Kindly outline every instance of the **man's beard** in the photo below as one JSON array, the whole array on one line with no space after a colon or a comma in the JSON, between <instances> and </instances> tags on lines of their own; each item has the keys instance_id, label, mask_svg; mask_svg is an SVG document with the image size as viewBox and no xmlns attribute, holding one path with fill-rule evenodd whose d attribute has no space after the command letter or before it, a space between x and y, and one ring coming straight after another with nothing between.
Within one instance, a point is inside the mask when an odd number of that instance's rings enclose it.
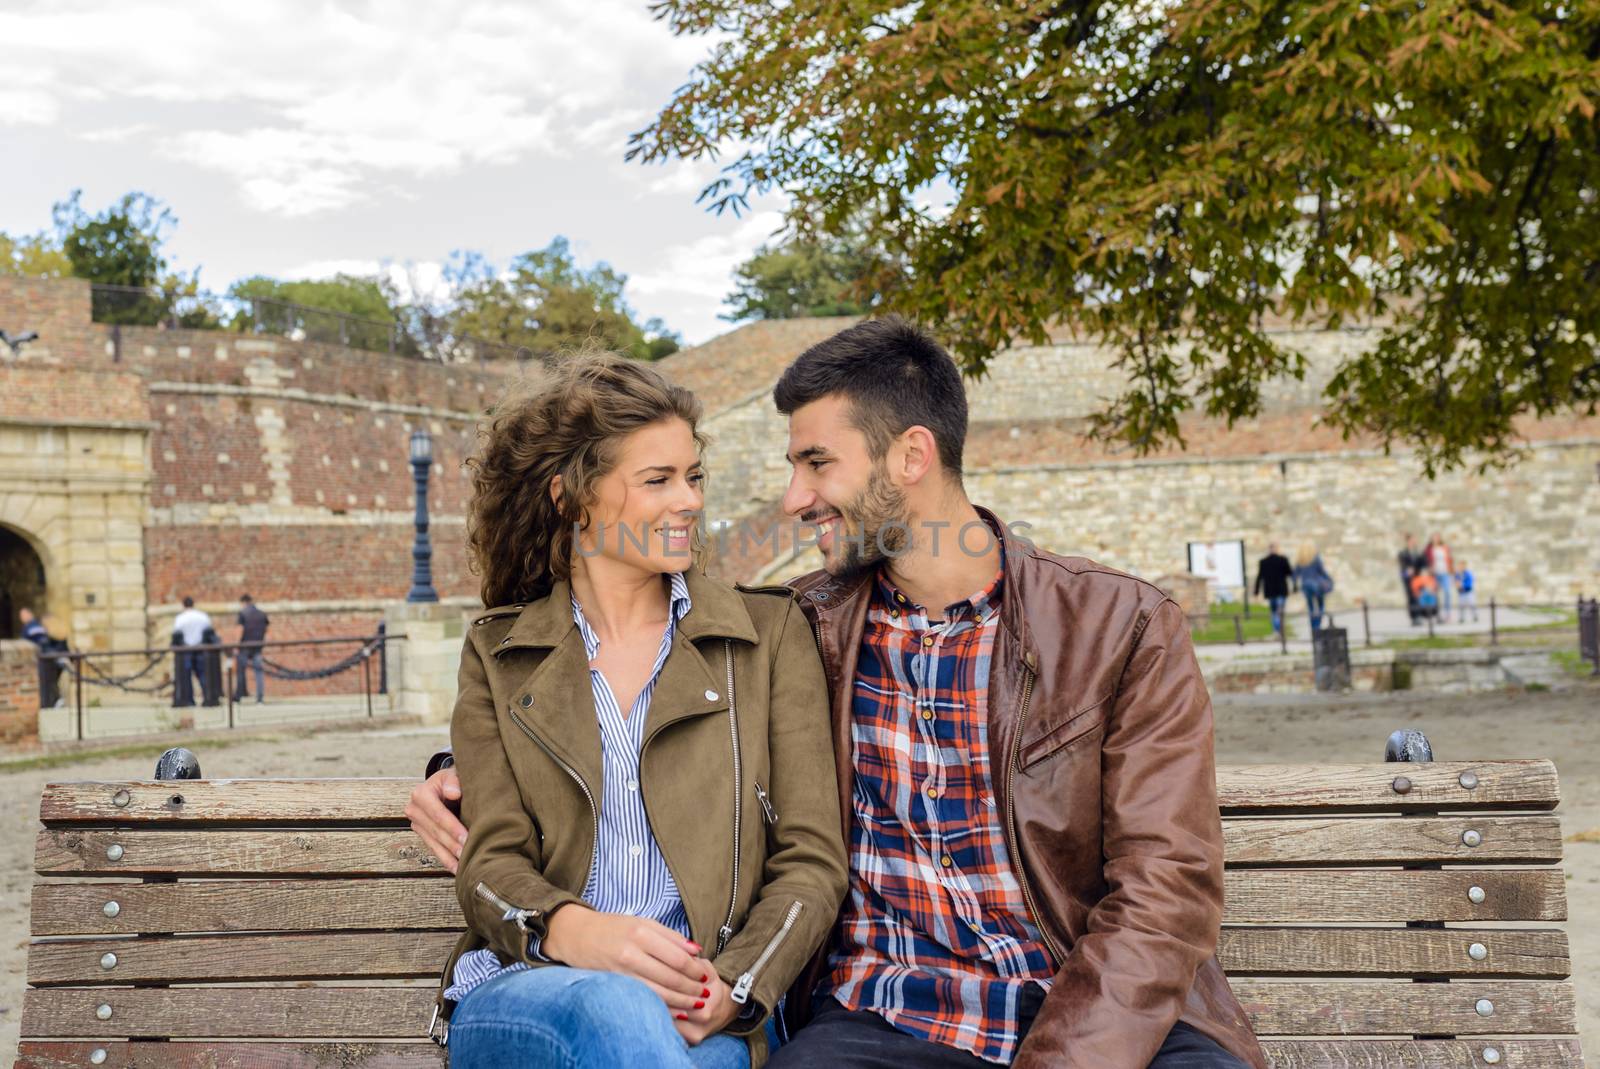
<instances>
[{"instance_id":1,"label":"man's beard","mask_svg":"<svg viewBox=\"0 0 1600 1069\"><path fill-rule=\"evenodd\" d=\"M901 555L909 546L909 518L905 493L891 483L883 463L874 464L866 487L853 501L837 506L842 522L835 528L833 552L825 558L825 570L837 577L845 577L876 566L886 558ZM847 529L853 537L846 537Z\"/></svg>"}]
</instances>

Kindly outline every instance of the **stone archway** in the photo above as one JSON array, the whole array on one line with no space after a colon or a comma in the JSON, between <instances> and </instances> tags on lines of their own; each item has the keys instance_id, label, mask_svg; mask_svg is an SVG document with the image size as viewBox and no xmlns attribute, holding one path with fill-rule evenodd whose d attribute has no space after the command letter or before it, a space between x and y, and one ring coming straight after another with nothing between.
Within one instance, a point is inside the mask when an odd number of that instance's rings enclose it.
<instances>
[{"instance_id":1,"label":"stone archway","mask_svg":"<svg viewBox=\"0 0 1600 1069\"><path fill-rule=\"evenodd\" d=\"M20 611L26 607L39 617L48 612L46 565L33 545L20 533L4 525L0 525L0 639L21 638Z\"/></svg>"}]
</instances>

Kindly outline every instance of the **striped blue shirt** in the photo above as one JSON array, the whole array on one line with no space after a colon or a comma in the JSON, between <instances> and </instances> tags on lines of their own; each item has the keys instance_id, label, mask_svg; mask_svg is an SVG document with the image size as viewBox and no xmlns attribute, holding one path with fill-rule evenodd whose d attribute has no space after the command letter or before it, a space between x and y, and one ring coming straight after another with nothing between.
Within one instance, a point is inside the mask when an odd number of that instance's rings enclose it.
<instances>
[{"instance_id":1,"label":"striped blue shirt","mask_svg":"<svg viewBox=\"0 0 1600 1069\"><path fill-rule=\"evenodd\" d=\"M594 859L582 897L594 910L650 918L689 937L689 924L678 889L650 828L639 783L639 759L646 717L660 672L670 652L674 628L692 606L683 574L671 572L669 618L648 680L634 701L628 716L623 718L619 703L601 672L592 666L601 644L574 597L571 614L580 631L589 661L592 693L601 737L603 775L600 794L599 835ZM529 968L520 962L503 966L496 952L486 946L460 957L444 997L457 1002L478 985L503 972ZM533 955L541 957L536 939L531 944Z\"/></svg>"}]
</instances>

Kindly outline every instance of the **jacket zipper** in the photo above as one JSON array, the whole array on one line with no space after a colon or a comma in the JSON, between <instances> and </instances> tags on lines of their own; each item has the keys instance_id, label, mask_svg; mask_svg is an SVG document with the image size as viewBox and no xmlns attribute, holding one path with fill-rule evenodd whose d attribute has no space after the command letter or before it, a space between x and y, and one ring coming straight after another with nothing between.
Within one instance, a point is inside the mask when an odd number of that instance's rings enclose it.
<instances>
[{"instance_id":1,"label":"jacket zipper","mask_svg":"<svg viewBox=\"0 0 1600 1069\"><path fill-rule=\"evenodd\" d=\"M585 781L573 768L554 753L520 718L513 709L509 713L511 720L552 760L562 767L581 789L589 805L592 819L592 839L591 862L588 872L592 873L595 869L598 858L598 844L599 832L598 809L591 791Z\"/></svg>"},{"instance_id":2,"label":"jacket zipper","mask_svg":"<svg viewBox=\"0 0 1600 1069\"><path fill-rule=\"evenodd\" d=\"M739 976L730 994L731 1000L738 1004L746 1004L758 974L777 950L793 926L803 907L802 901L795 900L787 912L784 922L766 946L762 953L748 970Z\"/></svg>"},{"instance_id":3,"label":"jacket zipper","mask_svg":"<svg viewBox=\"0 0 1600 1069\"><path fill-rule=\"evenodd\" d=\"M1030 666L1026 666L1027 673L1007 771L1007 803L1006 824L1012 860L1027 907L1058 967L1065 960L1043 922L1034 900L1018 844L1014 803L1014 789L1015 775L1020 766L1020 743L1026 723L1036 671Z\"/></svg>"},{"instance_id":4,"label":"jacket zipper","mask_svg":"<svg viewBox=\"0 0 1600 1069\"><path fill-rule=\"evenodd\" d=\"M540 910L521 908L513 905L498 895L484 883L480 881L475 885L474 892L480 898L490 903L502 911L502 920L514 922L518 928L526 934L530 932L529 920L540 916Z\"/></svg>"},{"instance_id":5,"label":"jacket zipper","mask_svg":"<svg viewBox=\"0 0 1600 1069\"><path fill-rule=\"evenodd\" d=\"M762 808L768 826L775 826L778 818L775 809L772 804L768 793L758 780L753 782L754 790Z\"/></svg>"},{"instance_id":6,"label":"jacket zipper","mask_svg":"<svg viewBox=\"0 0 1600 1069\"><path fill-rule=\"evenodd\" d=\"M720 954L733 933L733 924L738 898L741 848L742 808L741 754L735 701L733 659L731 642L724 641L727 676L727 693L729 708L729 719L733 760L733 845L732 892L725 922L718 931L716 953Z\"/></svg>"}]
</instances>

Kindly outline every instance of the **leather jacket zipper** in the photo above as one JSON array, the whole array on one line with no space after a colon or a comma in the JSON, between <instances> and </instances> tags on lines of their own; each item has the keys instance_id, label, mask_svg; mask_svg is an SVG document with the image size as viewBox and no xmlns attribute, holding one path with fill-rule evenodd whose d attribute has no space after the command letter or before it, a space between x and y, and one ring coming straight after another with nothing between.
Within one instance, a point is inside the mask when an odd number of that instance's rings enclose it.
<instances>
[{"instance_id":1,"label":"leather jacket zipper","mask_svg":"<svg viewBox=\"0 0 1600 1069\"><path fill-rule=\"evenodd\" d=\"M1006 825L1012 860L1027 907L1057 967L1065 960L1051 936L1035 903L1019 847L1014 804L1014 790L1015 776L1020 766L1020 743L1027 720L1036 672L1030 664L1025 664L1026 676L1018 719L1015 727L1007 773Z\"/></svg>"},{"instance_id":2,"label":"leather jacket zipper","mask_svg":"<svg viewBox=\"0 0 1600 1069\"><path fill-rule=\"evenodd\" d=\"M718 931L716 953L720 954L733 933L733 925L738 899L741 846L740 840L742 829L742 806L741 757L734 688L733 656L731 642L725 641L726 681L732 749L733 791L734 808L733 812L732 891L725 921Z\"/></svg>"},{"instance_id":3,"label":"leather jacket zipper","mask_svg":"<svg viewBox=\"0 0 1600 1069\"><path fill-rule=\"evenodd\" d=\"M525 935L531 932L529 921L538 918L542 911L517 907L498 895L484 883L480 881L474 886L474 894L502 911L502 920L513 922Z\"/></svg>"},{"instance_id":4,"label":"leather jacket zipper","mask_svg":"<svg viewBox=\"0 0 1600 1069\"><path fill-rule=\"evenodd\" d=\"M754 790L762 809L768 826L775 826L778 819L777 813L771 802L770 796L761 783L757 780L753 782Z\"/></svg>"},{"instance_id":5,"label":"leather jacket zipper","mask_svg":"<svg viewBox=\"0 0 1600 1069\"><path fill-rule=\"evenodd\" d=\"M598 846L599 830L598 809L591 790L578 772L554 753L520 718L513 708L509 713L510 719L548 756L565 770L581 789L589 805L592 819L592 843L590 872L594 872L598 859Z\"/></svg>"},{"instance_id":6,"label":"leather jacket zipper","mask_svg":"<svg viewBox=\"0 0 1600 1069\"><path fill-rule=\"evenodd\" d=\"M777 950L792 928L803 907L802 900L795 900L789 909L783 923L764 949L762 953L747 971L739 976L730 994L731 1000L738 1004L746 1004L758 974Z\"/></svg>"}]
</instances>

